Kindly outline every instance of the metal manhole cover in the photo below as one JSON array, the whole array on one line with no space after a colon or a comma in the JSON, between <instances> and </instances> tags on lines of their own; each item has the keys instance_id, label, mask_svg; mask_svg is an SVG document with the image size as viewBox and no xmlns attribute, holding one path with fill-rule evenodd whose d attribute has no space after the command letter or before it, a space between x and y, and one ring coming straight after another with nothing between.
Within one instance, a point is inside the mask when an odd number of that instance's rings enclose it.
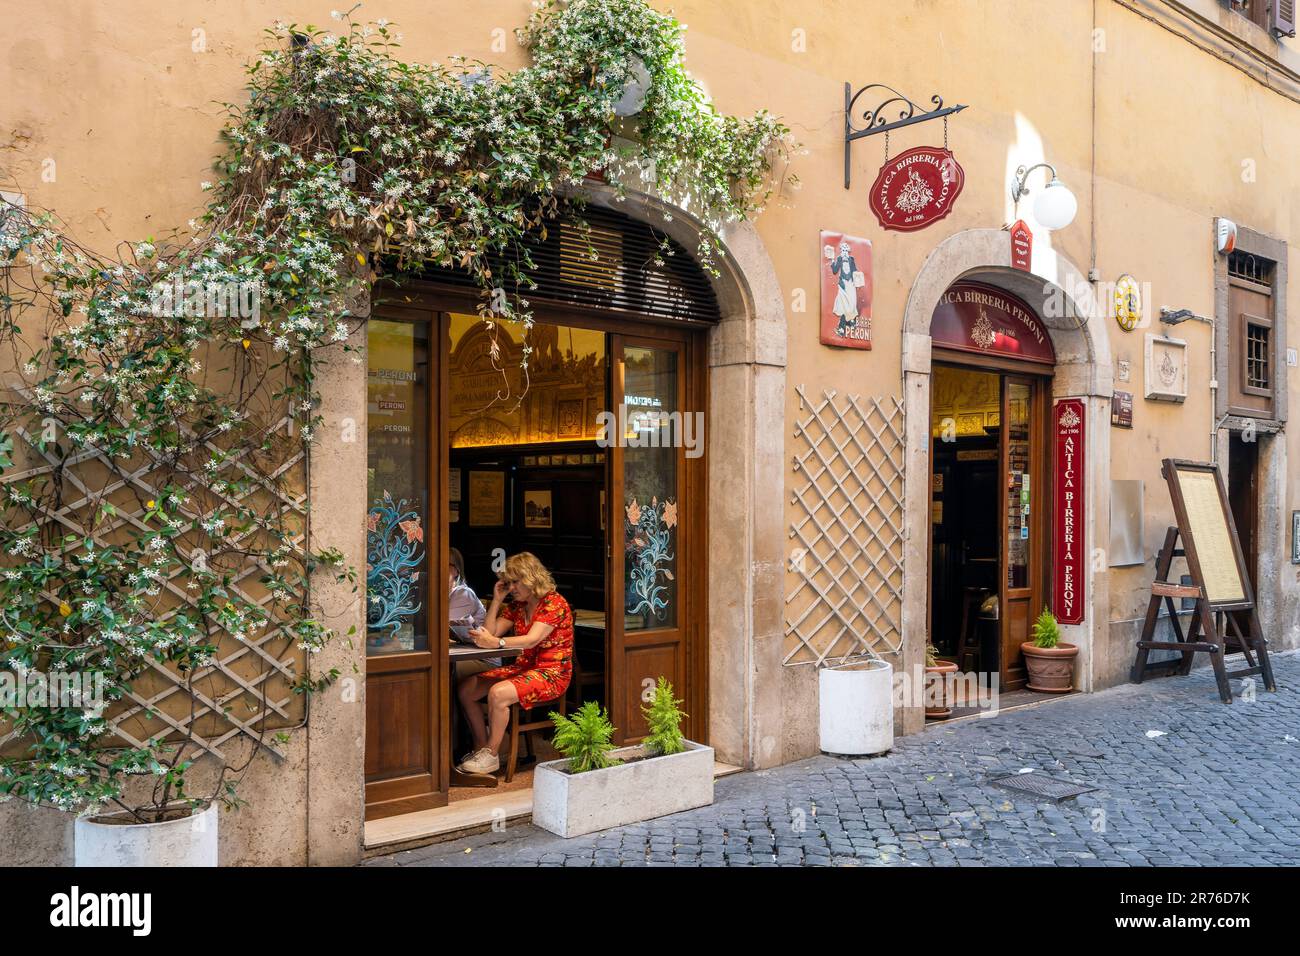
<instances>
[{"instance_id":1,"label":"metal manhole cover","mask_svg":"<svg viewBox=\"0 0 1300 956\"><path fill-rule=\"evenodd\" d=\"M1027 773L1010 775L994 779L992 783L996 786L1058 801L1075 797L1085 793L1094 792L1097 788L1080 785L1068 780L1063 780L1037 773Z\"/></svg>"}]
</instances>

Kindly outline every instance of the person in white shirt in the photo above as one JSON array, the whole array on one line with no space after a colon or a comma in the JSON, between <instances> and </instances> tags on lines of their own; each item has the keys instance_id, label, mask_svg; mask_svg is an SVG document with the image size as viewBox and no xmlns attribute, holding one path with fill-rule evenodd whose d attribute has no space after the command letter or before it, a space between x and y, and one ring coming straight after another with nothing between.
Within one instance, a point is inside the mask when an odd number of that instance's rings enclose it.
<instances>
[{"instance_id":1,"label":"person in white shirt","mask_svg":"<svg viewBox=\"0 0 1300 956\"><path fill-rule=\"evenodd\" d=\"M481 601L465 580L463 557L457 548L449 548L449 623L474 628L481 627L485 620L486 612Z\"/></svg>"},{"instance_id":2,"label":"person in white shirt","mask_svg":"<svg viewBox=\"0 0 1300 956\"><path fill-rule=\"evenodd\" d=\"M449 548L449 624L468 628L472 630L483 626L486 618L486 610L481 601L465 580L463 557L457 548ZM475 662L482 669L501 666L500 658Z\"/></svg>"}]
</instances>

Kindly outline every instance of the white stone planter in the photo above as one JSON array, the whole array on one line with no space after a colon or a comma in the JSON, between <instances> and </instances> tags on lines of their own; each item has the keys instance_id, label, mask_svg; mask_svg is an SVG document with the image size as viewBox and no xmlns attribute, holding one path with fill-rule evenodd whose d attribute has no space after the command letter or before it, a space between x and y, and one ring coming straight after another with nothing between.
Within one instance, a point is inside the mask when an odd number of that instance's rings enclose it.
<instances>
[{"instance_id":1,"label":"white stone planter","mask_svg":"<svg viewBox=\"0 0 1300 956\"><path fill-rule=\"evenodd\" d=\"M821 669L819 673L819 746L823 752L841 755L866 755L884 753L893 746L893 729L892 666L882 660L864 660Z\"/></svg>"},{"instance_id":2,"label":"white stone planter","mask_svg":"<svg viewBox=\"0 0 1300 956\"><path fill-rule=\"evenodd\" d=\"M677 754L649 758L579 774L566 773L567 760L550 761L538 765L534 771L532 820L539 827L567 838L654 818L712 804L714 796L714 753L713 748L686 741L687 750ZM625 758L641 754L641 747L629 747L612 752L611 756Z\"/></svg>"},{"instance_id":3,"label":"white stone planter","mask_svg":"<svg viewBox=\"0 0 1300 956\"><path fill-rule=\"evenodd\" d=\"M94 818L82 817L75 820L74 864L80 867L216 867L218 863L218 809L216 803L190 816L158 823L96 822L123 820L125 813L107 814Z\"/></svg>"}]
</instances>

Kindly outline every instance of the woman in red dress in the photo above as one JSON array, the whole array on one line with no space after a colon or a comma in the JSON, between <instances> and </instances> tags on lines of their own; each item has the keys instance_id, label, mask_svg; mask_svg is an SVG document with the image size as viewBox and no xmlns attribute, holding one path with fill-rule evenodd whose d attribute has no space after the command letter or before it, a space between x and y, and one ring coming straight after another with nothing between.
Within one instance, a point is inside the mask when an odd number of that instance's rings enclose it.
<instances>
[{"instance_id":1,"label":"woman in red dress","mask_svg":"<svg viewBox=\"0 0 1300 956\"><path fill-rule=\"evenodd\" d=\"M553 577L535 556L526 552L509 557L494 588L493 598L483 627L469 631L478 647L489 649L523 648L522 653L511 663L464 678L458 685L458 696L473 734L474 751L458 767L465 773L494 773L499 767L498 752L507 729L510 706L518 702L525 710L561 698L571 680L573 651L573 614L566 600L556 592ZM487 722L477 703L486 697L488 708Z\"/></svg>"}]
</instances>

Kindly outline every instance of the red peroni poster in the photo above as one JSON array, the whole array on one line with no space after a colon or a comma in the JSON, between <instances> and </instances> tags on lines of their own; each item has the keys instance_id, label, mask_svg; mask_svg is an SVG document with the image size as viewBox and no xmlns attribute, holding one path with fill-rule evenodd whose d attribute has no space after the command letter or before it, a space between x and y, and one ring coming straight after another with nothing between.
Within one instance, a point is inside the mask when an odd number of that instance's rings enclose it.
<instances>
[{"instance_id":1,"label":"red peroni poster","mask_svg":"<svg viewBox=\"0 0 1300 956\"><path fill-rule=\"evenodd\" d=\"M820 335L821 344L841 347L871 349L872 257L870 240L822 230L821 234Z\"/></svg>"}]
</instances>

